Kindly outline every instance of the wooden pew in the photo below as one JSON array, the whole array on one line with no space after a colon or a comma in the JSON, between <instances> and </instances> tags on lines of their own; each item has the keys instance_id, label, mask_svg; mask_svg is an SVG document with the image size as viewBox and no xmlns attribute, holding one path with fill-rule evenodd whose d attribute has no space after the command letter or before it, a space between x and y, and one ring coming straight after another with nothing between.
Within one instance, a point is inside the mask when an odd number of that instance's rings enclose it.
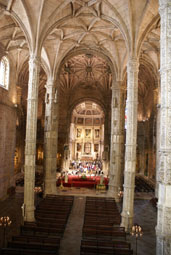
<instances>
[{"instance_id":1,"label":"wooden pew","mask_svg":"<svg viewBox=\"0 0 171 255\"><path fill-rule=\"evenodd\" d=\"M115 220L115 218L111 219L105 218L106 219L95 218L91 218L85 217L84 221L84 225L99 225L101 224L109 226L118 225L120 225L120 218L116 218Z\"/></svg>"},{"instance_id":2,"label":"wooden pew","mask_svg":"<svg viewBox=\"0 0 171 255\"><path fill-rule=\"evenodd\" d=\"M12 248L3 248L0 250L0 254L3 255L49 255L53 254L56 255L59 254L55 251L40 250L28 249Z\"/></svg>"},{"instance_id":3,"label":"wooden pew","mask_svg":"<svg viewBox=\"0 0 171 255\"><path fill-rule=\"evenodd\" d=\"M49 217L46 215L39 213L41 214L36 214L35 217L38 223L39 222L46 222L48 221L50 223L57 224L59 225L66 224L67 220L66 218L51 218L49 215ZM42 217L45 216L47 217Z\"/></svg>"},{"instance_id":4,"label":"wooden pew","mask_svg":"<svg viewBox=\"0 0 171 255\"><path fill-rule=\"evenodd\" d=\"M127 243L129 242L122 240L124 241L120 240L107 240L91 239L82 239L81 241L81 245L84 246L89 246L102 247L106 247L121 248L125 248L129 249L131 248L130 243Z\"/></svg>"},{"instance_id":5,"label":"wooden pew","mask_svg":"<svg viewBox=\"0 0 171 255\"><path fill-rule=\"evenodd\" d=\"M42 244L40 243L47 244L54 244L58 246L59 248L60 244L60 238L58 237L50 237L34 236L21 235L19 236L14 236L12 237L12 241L18 241L22 242L20 241L27 243L38 243Z\"/></svg>"},{"instance_id":6,"label":"wooden pew","mask_svg":"<svg viewBox=\"0 0 171 255\"><path fill-rule=\"evenodd\" d=\"M130 244L126 240L126 234L125 229L119 226L121 218L116 204L113 198L94 198L88 197L86 200L85 212L84 223L82 233L83 238L81 242L80 255L93 255L97 254L102 255L107 255L111 254L116 255L131 255L134 253L131 249Z\"/></svg>"},{"instance_id":7,"label":"wooden pew","mask_svg":"<svg viewBox=\"0 0 171 255\"><path fill-rule=\"evenodd\" d=\"M8 248L26 249L40 250L55 251L57 252L59 248L60 247L56 244L50 244L40 243L36 243L30 242L30 243L22 241L11 241L13 242L8 242Z\"/></svg>"},{"instance_id":8,"label":"wooden pew","mask_svg":"<svg viewBox=\"0 0 171 255\"><path fill-rule=\"evenodd\" d=\"M98 247L86 246L82 245L80 251L80 255L91 255L95 254L98 255L96 254L103 255L110 255L108 254L115 255L131 255L133 254L133 250L131 250L128 248L121 248L105 247Z\"/></svg>"},{"instance_id":9,"label":"wooden pew","mask_svg":"<svg viewBox=\"0 0 171 255\"><path fill-rule=\"evenodd\" d=\"M21 235L29 235L38 236L55 237L62 237L64 230L64 229L48 228L41 227L35 226L21 226L20 231L21 229Z\"/></svg>"},{"instance_id":10,"label":"wooden pew","mask_svg":"<svg viewBox=\"0 0 171 255\"><path fill-rule=\"evenodd\" d=\"M57 254L60 246L60 238L62 237L67 221L69 215L73 204L73 196L68 197L60 196L47 196L47 198L43 199L40 202L35 212L36 222L30 223L24 222L24 226L21 226L21 235L19 236L12 237L12 240L8 244L8 248L1 249L0 254L25 255L40 255L38 254L44 255Z\"/></svg>"},{"instance_id":11,"label":"wooden pew","mask_svg":"<svg viewBox=\"0 0 171 255\"><path fill-rule=\"evenodd\" d=\"M86 231L82 233L83 238L93 238L100 239L115 240L117 239L122 240L126 240L126 233L124 232L117 231L113 232L109 231L105 231L89 230L91 231Z\"/></svg>"},{"instance_id":12,"label":"wooden pew","mask_svg":"<svg viewBox=\"0 0 171 255\"><path fill-rule=\"evenodd\" d=\"M60 222L56 223L56 222L53 223L52 221L48 221L48 218L47 221L42 222L40 221L35 222L31 223L29 223L25 222L24 225L26 228L27 226L29 230L31 227L35 228L39 227L42 228L46 228L44 229L49 228L56 229L56 231L60 230L59 231L64 229L65 227L66 222Z\"/></svg>"},{"instance_id":13,"label":"wooden pew","mask_svg":"<svg viewBox=\"0 0 171 255\"><path fill-rule=\"evenodd\" d=\"M101 237L110 239L121 238L125 240L126 238L126 236L125 229L121 227L117 227L99 226L94 226L88 227L84 226L82 232L82 236L85 237L94 237L98 238Z\"/></svg>"}]
</instances>

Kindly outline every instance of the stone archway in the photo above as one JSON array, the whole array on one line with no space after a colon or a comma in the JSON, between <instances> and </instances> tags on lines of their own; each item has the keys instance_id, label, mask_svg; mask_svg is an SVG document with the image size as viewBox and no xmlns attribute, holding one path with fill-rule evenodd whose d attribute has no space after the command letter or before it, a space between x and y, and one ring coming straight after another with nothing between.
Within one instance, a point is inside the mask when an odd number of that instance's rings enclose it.
<instances>
[{"instance_id":1,"label":"stone archway","mask_svg":"<svg viewBox=\"0 0 171 255\"><path fill-rule=\"evenodd\" d=\"M77 106L78 105L84 102L90 101L94 102L94 104L99 106L103 112L104 117L103 121L105 126L104 131L104 143L103 148L99 147L101 150L101 159L102 157L102 152L106 146L110 144L110 122L111 100L111 90L113 75L111 68L111 63L104 58L91 52L88 53L80 53L77 55L72 56L64 61L62 63L59 70L59 84L58 88L59 108L59 132L58 151L62 156L62 168L68 168L68 163L66 163L66 157L68 161L71 155L67 156L67 150L72 151L69 147L69 143L70 124L72 117L72 113ZM99 158L99 148L98 152L91 155L91 158L94 159L98 156ZM76 160L76 154L71 158ZM94 150L94 147L91 147L90 151ZM86 149L88 151L88 143ZM96 151L98 146L96 145ZM66 149L64 152L64 148Z\"/></svg>"},{"instance_id":2,"label":"stone archway","mask_svg":"<svg viewBox=\"0 0 171 255\"><path fill-rule=\"evenodd\" d=\"M72 111L70 127L69 138L69 143L64 145L64 159L63 168L67 170L69 168L69 164L73 161L84 161L88 162L97 161L103 161L104 147L104 112L100 105L93 101L89 100L86 100L77 104Z\"/></svg>"}]
</instances>

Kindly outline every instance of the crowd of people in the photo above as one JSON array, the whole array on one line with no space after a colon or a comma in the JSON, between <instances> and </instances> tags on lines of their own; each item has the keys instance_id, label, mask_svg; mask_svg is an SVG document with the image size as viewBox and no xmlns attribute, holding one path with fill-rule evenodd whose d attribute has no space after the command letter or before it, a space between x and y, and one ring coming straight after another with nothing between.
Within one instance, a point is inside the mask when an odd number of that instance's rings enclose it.
<instances>
[{"instance_id":1,"label":"crowd of people","mask_svg":"<svg viewBox=\"0 0 171 255\"><path fill-rule=\"evenodd\" d=\"M68 174L79 175L79 174L92 175L102 175L103 173L102 166L102 162L100 160L96 160L88 162L84 161L79 161L81 160L75 161L73 160L70 164L70 165L69 169Z\"/></svg>"}]
</instances>

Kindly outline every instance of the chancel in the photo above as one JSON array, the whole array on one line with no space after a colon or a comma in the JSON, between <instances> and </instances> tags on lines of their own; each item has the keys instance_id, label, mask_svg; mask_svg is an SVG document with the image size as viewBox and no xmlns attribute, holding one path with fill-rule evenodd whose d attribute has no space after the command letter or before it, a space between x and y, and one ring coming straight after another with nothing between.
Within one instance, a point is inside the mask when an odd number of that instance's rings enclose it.
<instances>
[{"instance_id":1,"label":"chancel","mask_svg":"<svg viewBox=\"0 0 171 255\"><path fill-rule=\"evenodd\" d=\"M130 233L135 223L143 228L143 236L138 242L138 254L159 255L171 255L171 249L171 121L171 38L171 0L44 0L0 0L0 218L8 215L11 220L10 230L6 235L6 247L1 248L0 254L88 254L106 254L107 250L114 254L133 254L136 248Z\"/></svg>"}]
</instances>

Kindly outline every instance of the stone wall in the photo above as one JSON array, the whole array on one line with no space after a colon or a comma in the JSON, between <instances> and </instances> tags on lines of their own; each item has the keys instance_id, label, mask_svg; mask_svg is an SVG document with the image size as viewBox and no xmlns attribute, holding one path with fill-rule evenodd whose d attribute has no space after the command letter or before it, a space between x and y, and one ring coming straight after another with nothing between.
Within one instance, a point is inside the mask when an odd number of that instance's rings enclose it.
<instances>
[{"instance_id":1,"label":"stone wall","mask_svg":"<svg viewBox=\"0 0 171 255\"><path fill-rule=\"evenodd\" d=\"M14 186L14 158L15 149L16 127L16 109L13 104L8 101L8 91L2 88L0 88L0 199L4 199L7 195L9 192L9 188L13 186Z\"/></svg>"}]
</instances>

